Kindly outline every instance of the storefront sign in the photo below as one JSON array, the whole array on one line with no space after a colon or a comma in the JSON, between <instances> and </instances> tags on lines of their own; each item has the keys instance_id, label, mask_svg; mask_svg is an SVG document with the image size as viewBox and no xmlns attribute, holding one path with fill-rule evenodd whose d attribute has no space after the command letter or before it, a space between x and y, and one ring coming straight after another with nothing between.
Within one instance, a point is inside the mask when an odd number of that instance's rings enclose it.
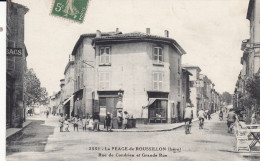
<instances>
[{"instance_id":1,"label":"storefront sign","mask_svg":"<svg viewBox=\"0 0 260 161\"><path fill-rule=\"evenodd\" d=\"M7 56L22 56L22 52L23 54L22 49L23 48L13 48L7 47L6 52Z\"/></svg>"}]
</instances>

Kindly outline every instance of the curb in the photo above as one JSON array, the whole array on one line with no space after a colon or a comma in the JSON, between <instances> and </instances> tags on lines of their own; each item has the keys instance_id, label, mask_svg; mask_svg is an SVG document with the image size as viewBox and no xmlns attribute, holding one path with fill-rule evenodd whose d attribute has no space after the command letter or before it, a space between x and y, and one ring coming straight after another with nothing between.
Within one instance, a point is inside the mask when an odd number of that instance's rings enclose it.
<instances>
[{"instance_id":1,"label":"curb","mask_svg":"<svg viewBox=\"0 0 260 161\"><path fill-rule=\"evenodd\" d=\"M161 132L170 131L183 127L185 124L184 123L180 125L172 128L167 129L153 130L134 130L130 131L124 130L119 130L113 131L113 130L112 128L112 132ZM191 122L195 122L199 120L198 119L195 119ZM100 132L108 132L105 130L100 130Z\"/></svg>"},{"instance_id":2,"label":"curb","mask_svg":"<svg viewBox=\"0 0 260 161\"><path fill-rule=\"evenodd\" d=\"M21 134L22 130L26 128L26 127L32 123L32 121L27 121L23 123L23 127L21 128L14 128L18 130L16 131L12 134L8 136L6 136L6 141L8 141L12 140L12 139L17 137ZM6 131L8 130L7 128Z\"/></svg>"}]
</instances>

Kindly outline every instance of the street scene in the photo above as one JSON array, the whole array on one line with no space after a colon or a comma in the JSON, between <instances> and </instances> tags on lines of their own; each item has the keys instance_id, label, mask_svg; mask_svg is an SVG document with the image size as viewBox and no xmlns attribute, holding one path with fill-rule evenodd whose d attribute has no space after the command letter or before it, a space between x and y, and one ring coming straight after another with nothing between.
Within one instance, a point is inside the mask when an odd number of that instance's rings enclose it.
<instances>
[{"instance_id":1,"label":"street scene","mask_svg":"<svg viewBox=\"0 0 260 161\"><path fill-rule=\"evenodd\" d=\"M105 160L138 160L138 158L124 157L116 157L116 154L123 154L128 153L136 155L137 154L157 154L161 153L168 156L166 157L140 157L139 160L199 160L214 160L231 160L242 161L246 160L255 161L259 160L260 154L240 153L234 152L236 140L233 134L228 134L227 131L226 120L220 121L217 115L213 115L211 120L206 120L203 129L199 129L199 125L198 122L193 122L190 136L184 134L184 127L180 127L174 130L162 132L95 132L89 131L85 132L81 129L74 132L72 127L70 127L70 133L60 133L56 117L51 117L47 119L42 117L32 117L31 119L32 123L21 132L21 136L16 140L12 140L7 146L7 160L14 161L23 160L28 161L37 159L38 160ZM148 147L169 147L179 149L174 152L146 151L133 151L133 152L118 150L87 150L92 147L105 147L109 148L116 147ZM114 157L108 158L109 153L113 153ZM107 156L105 157L99 156L99 152ZM167 140L160 138L168 138Z\"/></svg>"},{"instance_id":2,"label":"street scene","mask_svg":"<svg viewBox=\"0 0 260 161\"><path fill-rule=\"evenodd\" d=\"M6 5L6 97L6 161L82 160L199 160L212 161L225 160L252 161L260 159L260 0L194 1L167 0L163 2L155 0L151 3L145 0L106 1L102 0L91 1L87 0L40 0L36 3L32 0L7 0Z\"/></svg>"}]
</instances>

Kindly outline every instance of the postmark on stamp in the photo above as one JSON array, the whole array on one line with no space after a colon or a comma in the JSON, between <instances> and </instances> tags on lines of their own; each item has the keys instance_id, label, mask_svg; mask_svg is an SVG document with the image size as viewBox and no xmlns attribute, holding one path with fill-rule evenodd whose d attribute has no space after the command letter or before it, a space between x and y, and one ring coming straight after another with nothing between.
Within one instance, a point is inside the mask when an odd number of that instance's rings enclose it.
<instances>
[{"instance_id":1,"label":"postmark on stamp","mask_svg":"<svg viewBox=\"0 0 260 161\"><path fill-rule=\"evenodd\" d=\"M89 0L54 0L51 12L51 14L57 16L72 20L73 21L75 21L81 23L83 22L85 15L88 6Z\"/></svg>"}]
</instances>

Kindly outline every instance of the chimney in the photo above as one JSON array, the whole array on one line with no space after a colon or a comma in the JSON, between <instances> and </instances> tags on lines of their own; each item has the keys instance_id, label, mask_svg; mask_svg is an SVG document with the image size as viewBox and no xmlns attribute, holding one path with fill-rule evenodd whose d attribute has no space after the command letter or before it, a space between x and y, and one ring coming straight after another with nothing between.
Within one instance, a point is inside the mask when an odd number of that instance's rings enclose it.
<instances>
[{"instance_id":1,"label":"chimney","mask_svg":"<svg viewBox=\"0 0 260 161\"><path fill-rule=\"evenodd\" d=\"M116 33L118 33L119 32L119 28L116 28Z\"/></svg>"},{"instance_id":2,"label":"chimney","mask_svg":"<svg viewBox=\"0 0 260 161\"><path fill-rule=\"evenodd\" d=\"M169 31L167 30L164 31L165 37L167 37L168 39L169 35Z\"/></svg>"},{"instance_id":3,"label":"chimney","mask_svg":"<svg viewBox=\"0 0 260 161\"><path fill-rule=\"evenodd\" d=\"M100 30L96 30L96 38L101 38L101 31Z\"/></svg>"},{"instance_id":4,"label":"chimney","mask_svg":"<svg viewBox=\"0 0 260 161\"><path fill-rule=\"evenodd\" d=\"M150 28L146 28L146 34L150 34Z\"/></svg>"}]
</instances>

